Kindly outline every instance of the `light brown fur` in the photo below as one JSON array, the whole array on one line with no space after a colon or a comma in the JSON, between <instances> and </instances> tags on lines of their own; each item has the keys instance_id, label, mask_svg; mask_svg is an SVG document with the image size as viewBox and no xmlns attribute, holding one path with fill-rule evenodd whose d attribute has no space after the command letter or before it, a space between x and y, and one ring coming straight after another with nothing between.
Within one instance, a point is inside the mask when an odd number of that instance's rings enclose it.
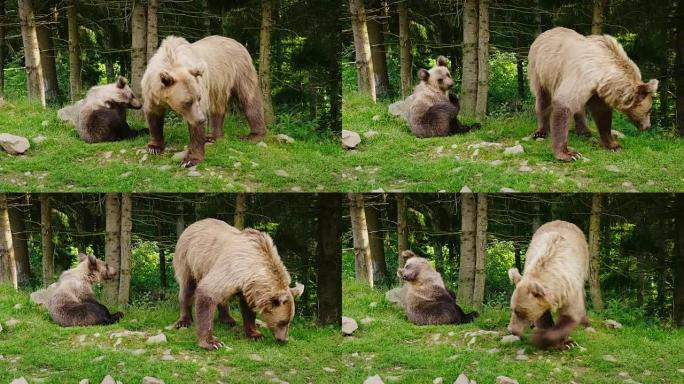
<instances>
[{"instance_id":1,"label":"light brown fur","mask_svg":"<svg viewBox=\"0 0 684 384\"><path fill-rule=\"evenodd\" d=\"M642 82L640 70L627 55L616 39L608 35L583 36L570 29L557 27L540 34L530 47L528 72L530 87L536 98L536 107L538 128L533 137L546 137L550 128L553 138L553 149L557 159L566 161L578 158L578 154L567 149L567 135L569 119L574 116L577 134L589 134L586 122L585 107L589 107L596 121L604 148L617 151L621 148L613 139L611 133L611 112L613 108L620 110L639 128L643 130L650 128L650 113L652 106L652 97L658 86L658 80L651 80L647 83Z\"/></svg>"}]
</instances>

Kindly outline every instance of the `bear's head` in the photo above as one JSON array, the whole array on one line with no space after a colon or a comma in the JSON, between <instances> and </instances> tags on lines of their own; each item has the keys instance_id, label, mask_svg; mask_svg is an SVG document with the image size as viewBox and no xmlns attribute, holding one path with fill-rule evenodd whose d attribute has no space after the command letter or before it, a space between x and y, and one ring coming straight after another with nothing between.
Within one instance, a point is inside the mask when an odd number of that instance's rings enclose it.
<instances>
[{"instance_id":1,"label":"bear's head","mask_svg":"<svg viewBox=\"0 0 684 384\"><path fill-rule=\"evenodd\" d=\"M508 327L508 331L515 335L519 336L523 334L524 330L541 317L545 312L553 307L554 300L552 295L544 286L534 279L530 278L523 279L517 268L513 268L508 271L511 282L515 285L515 289L511 298L511 318Z\"/></svg>"},{"instance_id":2,"label":"bear's head","mask_svg":"<svg viewBox=\"0 0 684 384\"><path fill-rule=\"evenodd\" d=\"M94 284L104 280L108 280L113 278L118 274L115 270L105 262L96 258L94 255L88 255L81 253L79 257L80 266L83 266L86 271L86 278L90 284Z\"/></svg>"},{"instance_id":3,"label":"bear's head","mask_svg":"<svg viewBox=\"0 0 684 384\"><path fill-rule=\"evenodd\" d=\"M397 270L397 274L399 278L409 283L417 283L425 279L429 275L435 274L435 272L429 261L424 258L416 256L413 252L409 251L412 255L406 261L404 267ZM404 253L402 253L402 257L404 257Z\"/></svg>"},{"instance_id":4,"label":"bear's head","mask_svg":"<svg viewBox=\"0 0 684 384\"><path fill-rule=\"evenodd\" d=\"M126 77L120 76L115 84L115 90L106 101L109 108L118 108L122 107L125 108L140 109L143 105L135 95L129 86Z\"/></svg>"},{"instance_id":5,"label":"bear's head","mask_svg":"<svg viewBox=\"0 0 684 384\"><path fill-rule=\"evenodd\" d=\"M202 106L202 91L200 83L200 79L203 74L203 69L199 68L175 67L176 68L164 69L159 74L159 80L161 83L161 98L169 107L182 116L185 121L191 126L203 126L206 122L206 115Z\"/></svg>"},{"instance_id":6,"label":"bear's head","mask_svg":"<svg viewBox=\"0 0 684 384\"><path fill-rule=\"evenodd\" d=\"M304 285L298 283L296 286L283 291L273 293L269 299L261 313L262 318L267 325L276 340L283 343L288 341L289 328L290 324L293 319L295 311L295 305L294 300L303 294Z\"/></svg>"},{"instance_id":7,"label":"bear's head","mask_svg":"<svg viewBox=\"0 0 684 384\"><path fill-rule=\"evenodd\" d=\"M447 67L447 59L443 56L439 56L437 59L437 65L430 70L424 69L420 69L418 73L421 82L431 89L440 92L447 94L448 92L455 84Z\"/></svg>"},{"instance_id":8,"label":"bear's head","mask_svg":"<svg viewBox=\"0 0 684 384\"><path fill-rule=\"evenodd\" d=\"M631 103L629 103L629 107L622 110L624 114L628 117L635 126L641 130L646 130L651 127L650 118L653 102L653 95L657 90L659 82L654 78L647 83L643 83L638 86L637 85L636 94L631 95Z\"/></svg>"}]
</instances>

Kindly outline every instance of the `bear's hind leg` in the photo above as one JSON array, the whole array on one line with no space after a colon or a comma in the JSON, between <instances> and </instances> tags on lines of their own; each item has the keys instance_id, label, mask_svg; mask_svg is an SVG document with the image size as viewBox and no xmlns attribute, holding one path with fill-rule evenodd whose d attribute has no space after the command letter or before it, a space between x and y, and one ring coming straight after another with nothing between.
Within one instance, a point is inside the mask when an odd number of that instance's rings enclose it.
<instances>
[{"instance_id":1,"label":"bear's hind leg","mask_svg":"<svg viewBox=\"0 0 684 384\"><path fill-rule=\"evenodd\" d=\"M575 127L575 135L589 137L591 136L591 132L588 127L587 122L586 116L586 112L583 110L574 115Z\"/></svg>"},{"instance_id":2,"label":"bear's hind leg","mask_svg":"<svg viewBox=\"0 0 684 384\"><path fill-rule=\"evenodd\" d=\"M263 104L260 91L240 90L238 96L241 108L250 126L251 132L247 135L240 138L244 140L260 141L266 134L266 129L264 115Z\"/></svg>"},{"instance_id":3,"label":"bear's hind leg","mask_svg":"<svg viewBox=\"0 0 684 384\"><path fill-rule=\"evenodd\" d=\"M569 150L567 146L567 142L570 116L572 115L571 109L567 106L561 103L554 103L551 119L552 146L555 158L562 161L573 161L579 159L580 157L579 153Z\"/></svg>"},{"instance_id":4,"label":"bear's hind leg","mask_svg":"<svg viewBox=\"0 0 684 384\"><path fill-rule=\"evenodd\" d=\"M175 326L176 329L189 327L192 323L192 311L191 309L193 297L195 293L196 283L193 278L189 278L180 284L179 298L180 306L180 317Z\"/></svg>"},{"instance_id":5,"label":"bear's hind leg","mask_svg":"<svg viewBox=\"0 0 684 384\"><path fill-rule=\"evenodd\" d=\"M537 130L532 134L532 138L546 138L550 127L551 99L550 95L544 90L540 88L537 90L536 95L535 110L537 118Z\"/></svg>"},{"instance_id":6,"label":"bear's hind leg","mask_svg":"<svg viewBox=\"0 0 684 384\"><path fill-rule=\"evenodd\" d=\"M243 327L245 332L245 336L253 340L259 340L263 338L263 336L257 328L255 320L256 320L256 315L254 311L250 308L244 297L240 294L240 308L243 320Z\"/></svg>"},{"instance_id":7,"label":"bear's hind leg","mask_svg":"<svg viewBox=\"0 0 684 384\"><path fill-rule=\"evenodd\" d=\"M231 327L235 325L236 325L236 321L232 317L229 312L228 306L226 303L222 303L217 305L218 310L219 314L219 321L221 324L225 324Z\"/></svg>"}]
</instances>

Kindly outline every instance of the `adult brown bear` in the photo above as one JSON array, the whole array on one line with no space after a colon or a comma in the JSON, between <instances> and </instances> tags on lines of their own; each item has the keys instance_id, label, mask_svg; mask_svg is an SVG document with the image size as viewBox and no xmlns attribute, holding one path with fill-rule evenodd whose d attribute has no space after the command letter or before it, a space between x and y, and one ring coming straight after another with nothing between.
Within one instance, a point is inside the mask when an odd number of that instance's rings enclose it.
<instances>
[{"instance_id":1,"label":"adult brown bear","mask_svg":"<svg viewBox=\"0 0 684 384\"><path fill-rule=\"evenodd\" d=\"M163 40L159 48L149 61L141 82L144 102L143 109L150 131L150 140L147 148L149 153L158 154L164 150L163 124L166 110L170 108L181 115L188 125L190 136L190 147L180 166L185 167L194 166L203 160L205 141L214 141L223 136L223 125L226 112L233 97L237 98L241 109L249 123L252 132L244 138L259 141L266 133L262 100L256 70L247 49L235 40L219 36L209 36L192 44L180 37L170 36ZM205 136L206 119L210 118L212 133Z\"/></svg>"},{"instance_id":2,"label":"adult brown bear","mask_svg":"<svg viewBox=\"0 0 684 384\"><path fill-rule=\"evenodd\" d=\"M579 159L579 153L568 150L567 143L569 119L574 116L577 134L590 134L586 122L585 105L590 110L599 130L602 144L607 150L620 151L620 146L611 135L612 108L620 110L642 131L650 128L650 114L652 106L652 97L658 86L658 81L654 79L646 83L641 80L641 73L636 65L627 55L615 38L607 35L583 36L570 29L558 27L549 30L539 35L530 47L528 73L531 90L536 98L536 109L538 128L533 134L534 138L546 137L550 128L552 137L552 146L555 157L559 160L568 161Z\"/></svg>"}]
</instances>

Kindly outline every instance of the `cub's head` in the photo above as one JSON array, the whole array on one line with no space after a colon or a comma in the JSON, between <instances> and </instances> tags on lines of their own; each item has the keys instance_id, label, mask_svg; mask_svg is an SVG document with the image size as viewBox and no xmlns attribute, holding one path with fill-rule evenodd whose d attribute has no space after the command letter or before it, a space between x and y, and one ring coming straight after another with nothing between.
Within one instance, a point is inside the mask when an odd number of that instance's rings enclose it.
<instances>
[{"instance_id":1,"label":"cub's head","mask_svg":"<svg viewBox=\"0 0 684 384\"><path fill-rule=\"evenodd\" d=\"M420 69L418 73L421 82L431 89L441 92L447 93L455 84L447 67L447 59L443 56L439 56L437 59L437 65L430 70L424 69Z\"/></svg>"},{"instance_id":2,"label":"cub's head","mask_svg":"<svg viewBox=\"0 0 684 384\"><path fill-rule=\"evenodd\" d=\"M177 68L160 70L158 81L161 83L161 99L176 112L181 115L186 122L192 126L203 126L206 122L206 115L202 106L202 92L200 83L200 79L204 71L200 68L196 68L179 67Z\"/></svg>"},{"instance_id":3,"label":"cub's head","mask_svg":"<svg viewBox=\"0 0 684 384\"><path fill-rule=\"evenodd\" d=\"M515 285L515 289L511 299L511 318L508 327L508 331L515 335L519 336L523 334L524 330L538 319L548 310L553 306L554 299L548 290L537 281L530 279L522 281L522 277L516 268L513 268L508 271L511 282Z\"/></svg>"},{"instance_id":4,"label":"cub's head","mask_svg":"<svg viewBox=\"0 0 684 384\"><path fill-rule=\"evenodd\" d=\"M435 271L428 260L424 258L413 255L412 257L408 258L403 268L398 269L397 274L399 278L409 283L416 283L424 280L427 276L435 273Z\"/></svg>"},{"instance_id":5,"label":"cub's head","mask_svg":"<svg viewBox=\"0 0 684 384\"><path fill-rule=\"evenodd\" d=\"M635 126L641 130L646 130L651 127L650 116L652 110L653 100L653 95L657 90L659 82L655 78L646 83L640 84L637 88L636 94L632 96L632 101L629 108L623 110L623 112L631 121Z\"/></svg>"},{"instance_id":6,"label":"cub's head","mask_svg":"<svg viewBox=\"0 0 684 384\"><path fill-rule=\"evenodd\" d=\"M296 287L290 288L284 291L272 294L261 313L263 319L272 333L275 339L280 342L287 342L290 324L294 316L295 308L294 300L303 294L304 285L298 283Z\"/></svg>"},{"instance_id":7,"label":"cub's head","mask_svg":"<svg viewBox=\"0 0 684 384\"><path fill-rule=\"evenodd\" d=\"M82 266L87 272L87 280L92 284L105 280L113 279L118 273L113 268L103 261L98 259L93 255L86 255L82 253L79 256L79 266Z\"/></svg>"},{"instance_id":8,"label":"cub's head","mask_svg":"<svg viewBox=\"0 0 684 384\"><path fill-rule=\"evenodd\" d=\"M122 107L126 108L139 109L142 107L142 103L140 101L135 95L132 90L129 86L126 77L120 76L115 84L115 91L111 94L109 98L106 102L110 108L115 107Z\"/></svg>"}]
</instances>

